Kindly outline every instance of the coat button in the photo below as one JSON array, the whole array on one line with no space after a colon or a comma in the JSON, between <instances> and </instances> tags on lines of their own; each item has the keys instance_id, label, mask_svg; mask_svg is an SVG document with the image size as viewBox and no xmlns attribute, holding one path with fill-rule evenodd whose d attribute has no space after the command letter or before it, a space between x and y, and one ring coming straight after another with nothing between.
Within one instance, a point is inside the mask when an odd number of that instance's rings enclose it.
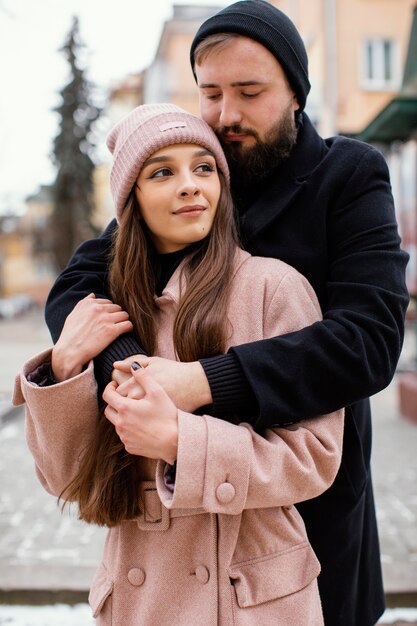
<instances>
[{"instance_id":1,"label":"coat button","mask_svg":"<svg viewBox=\"0 0 417 626\"><path fill-rule=\"evenodd\" d=\"M202 565L198 565L195 572L196 578L201 584L205 584L209 581L210 575L209 571L206 567Z\"/></svg>"},{"instance_id":2,"label":"coat button","mask_svg":"<svg viewBox=\"0 0 417 626\"><path fill-rule=\"evenodd\" d=\"M219 502L223 504L228 504L234 499L235 495L235 490L234 486L230 483L224 482L217 487L216 492L216 496Z\"/></svg>"},{"instance_id":3,"label":"coat button","mask_svg":"<svg viewBox=\"0 0 417 626\"><path fill-rule=\"evenodd\" d=\"M132 568L128 573L127 577L128 577L129 582L134 586L140 586L144 583L145 579L145 572L140 568Z\"/></svg>"}]
</instances>

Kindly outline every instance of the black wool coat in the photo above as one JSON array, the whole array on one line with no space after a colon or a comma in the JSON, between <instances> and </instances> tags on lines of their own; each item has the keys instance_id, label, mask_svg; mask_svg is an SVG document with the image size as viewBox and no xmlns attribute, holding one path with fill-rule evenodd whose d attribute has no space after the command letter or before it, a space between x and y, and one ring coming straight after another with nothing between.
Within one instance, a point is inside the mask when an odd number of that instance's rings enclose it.
<instances>
[{"instance_id":1,"label":"black wool coat","mask_svg":"<svg viewBox=\"0 0 417 626\"><path fill-rule=\"evenodd\" d=\"M311 541L322 565L319 581L326 626L372 626L383 611L383 593L370 467L371 439L371 415L368 397L384 388L392 379L401 350L408 295L405 283L405 271L408 255L401 250L387 168L382 155L369 145L342 136L322 141L305 116L297 144L286 166L245 213L241 221L241 232L245 246L254 255L278 257L295 267L308 278L317 293L325 320L299 332L267 341L240 346L233 349L260 405L259 426L295 421L346 406L344 449L341 468L333 486L323 495L299 506Z\"/></svg>"},{"instance_id":2,"label":"black wool coat","mask_svg":"<svg viewBox=\"0 0 417 626\"><path fill-rule=\"evenodd\" d=\"M299 505L311 542L322 565L319 583L326 626L373 626L384 609L384 602L378 540L370 468L371 438L371 417L368 397L384 388L391 381L401 351L408 295L405 283L405 271L408 255L401 250L387 167L382 155L369 145L342 137L323 140L316 132L304 113L297 142L288 161L275 176L271 176L259 196L239 218L243 245L254 255L279 258L294 266L309 279L318 296L325 319L297 333L231 348L260 406L256 425L259 429L276 424L285 424L346 407L344 446L342 465L333 486L322 496ZM51 291L46 309L46 318L54 341L59 335L65 318L78 299L90 293L106 294L105 279L113 222L100 238L82 245ZM139 351L135 340L125 336L123 348L102 357L109 367L116 356L122 358Z\"/></svg>"}]
</instances>

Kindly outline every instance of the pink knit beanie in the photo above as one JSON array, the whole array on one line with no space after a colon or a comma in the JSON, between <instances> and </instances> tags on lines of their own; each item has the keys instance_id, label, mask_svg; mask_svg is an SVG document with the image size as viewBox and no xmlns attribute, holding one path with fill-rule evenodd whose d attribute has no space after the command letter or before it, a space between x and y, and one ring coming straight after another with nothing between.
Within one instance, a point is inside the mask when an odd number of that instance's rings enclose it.
<instances>
[{"instance_id":1,"label":"pink knit beanie","mask_svg":"<svg viewBox=\"0 0 417 626\"><path fill-rule=\"evenodd\" d=\"M215 134L205 121L173 104L142 104L133 110L126 116L112 129L107 138L107 145L114 158L110 176L110 185L115 205L117 219L120 219L133 186L146 160L154 153L163 147L175 144L195 144L200 145L213 153L218 167L223 173L229 183L229 169L221 146Z\"/></svg>"}]
</instances>

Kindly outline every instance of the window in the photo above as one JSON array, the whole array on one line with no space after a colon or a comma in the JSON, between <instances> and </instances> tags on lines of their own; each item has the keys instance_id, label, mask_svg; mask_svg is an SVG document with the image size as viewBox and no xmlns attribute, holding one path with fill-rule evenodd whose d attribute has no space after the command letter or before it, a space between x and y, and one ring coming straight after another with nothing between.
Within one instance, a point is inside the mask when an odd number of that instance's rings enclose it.
<instances>
[{"instance_id":1,"label":"window","mask_svg":"<svg viewBox=\"0 0 417 626\"><path fill-rule=\"evenodd\" d=\"M394 41L390 39L378 38L373 38L365 41L363 45L362 58L362 85L365 89L374 90L396 90L400 85L400 71L398 59L397 47Z\"/></svg>"}]
</instances>

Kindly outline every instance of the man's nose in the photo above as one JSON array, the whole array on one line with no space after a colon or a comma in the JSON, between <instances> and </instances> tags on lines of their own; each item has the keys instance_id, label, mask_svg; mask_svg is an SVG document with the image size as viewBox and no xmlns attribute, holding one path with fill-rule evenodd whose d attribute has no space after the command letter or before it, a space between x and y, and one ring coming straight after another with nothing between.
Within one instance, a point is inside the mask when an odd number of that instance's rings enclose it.
<instances>
[{"instance_id":1,"label":"man's nose","mask_svg":"<svg viewBox=\"0 0 417 626\"><path fill-rule=\"evenodd\" d=\"M242 116L236 101L225 98L223 99L220 105L221 107L219 117L219 122L221 126L226 126L228 127L236 125L240 125L242 121Z\"/></svg>"}]
</instances>

